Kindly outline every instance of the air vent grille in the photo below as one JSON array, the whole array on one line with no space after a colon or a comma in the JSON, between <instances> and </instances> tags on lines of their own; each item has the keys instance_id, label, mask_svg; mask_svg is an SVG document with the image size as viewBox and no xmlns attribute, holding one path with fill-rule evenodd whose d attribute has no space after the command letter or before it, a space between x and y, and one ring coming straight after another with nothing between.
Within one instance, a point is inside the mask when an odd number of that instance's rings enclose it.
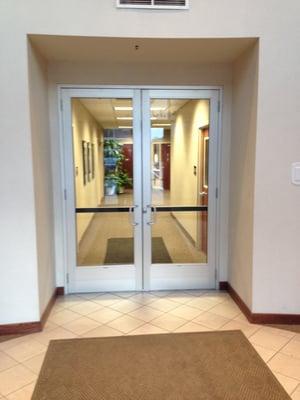
<instances>
[{"instance_id":1,"label":"air vent grille","mask_svg":"<svg viewBox=\"0 0 300 400\"><path fill-rule=\"evenodd\" d=\"M189 5L188 4L188 0L117 0L117 5L118 7L129 8L143 8L174 9L187 9Z\"/></svg>"}]
</instances>

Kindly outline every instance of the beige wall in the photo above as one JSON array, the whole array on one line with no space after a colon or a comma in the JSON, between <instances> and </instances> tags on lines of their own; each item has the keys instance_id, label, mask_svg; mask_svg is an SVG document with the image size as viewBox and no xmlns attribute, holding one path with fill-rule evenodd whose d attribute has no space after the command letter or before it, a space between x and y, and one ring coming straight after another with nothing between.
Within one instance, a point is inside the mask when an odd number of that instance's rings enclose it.
<instances>
[{"instance_id":1,"label":"beige wall","mask_svg":"<svg viewBox=\"0 0 300 400\"><path fill-rule=\"evenodd\" d=\"M170 188L171 204L178 205L198 205L199 174L194 175L194 166L199 167L199 137L200 133L199 128L209 124L209 102L205 100L191 100L184 105L175 115L175 122L172 127L171 136L171 186ZM178 221L196 243L198 238L197 231L198 227L197 220L197 213L173 213Z\"/></svg>"},{"instance_id":2,"label":"beige wall","mask_svg":"<svg viewBox=\"0 0 300 400\"><path fill-rule=\"evenodd\" d=\"M55 274L54 225L52 180L51 155L52 154L49 130L48 82L47 75L47 64L34 50L29 43L28 51L29 55L30 112L31 120L32 148L35 198L37 256L38 268L39 296L40 316L45 309L56 287Z\"/></svg>"},{"instance_id":3,"label":"beige wall","mask_svg":"<svg viewBox=\"0 0 300 400\"><path fill-rule=\"evenodd\" d=\"M1 135L0 157L1 163L1 214L0 239L2 250L0 289L0 309L5 310L1 317L1 322L29 321L39 317L39 308L37 297L37 259L34 185L28 75L27 33L43 34L121 37L207 38L256 37L260 38L258 81L258 111L257 118L254 196L252 309L256 312L299 313L300 249L299 243L300 231L299 189L290 183L290 171L291 163L299 160L300 137L299 133L300 119L299 107L300 97L299 62L300 33L299 27L300 2L296 0L285 2L270 0L246 0L242 1L226 0L219 2L191 0L191 10L182 12L117 10L111 0L95 0L77 1L71 0L42 2L38 0L2 0L0 4L0 56L3 61L0 65L0 131L10 134ZM220 78L222 71L205 66L206 74L201 75L201 67L193 65L184 67L179 64L159 68L148 66L132 66L121 63L113 68L109 64L100 68L96 65L59 65L49 91L51 100L56 96L54 83L63 81L71 83L164 84L227 84ZM230 103L231 88L225 91L222 140L223 150L221 171L225 171L229 161L230 131ZM54 161L59 160L57 105L51 104L51 135ZM54 186L55 218L58 225L62 218L62 186ZM64 281L63 257L59 257L57 264L57 283L61 285ZM56 249L63 251L62 228L55 232ZM53 165L55 183L61 183L62 174L59 163ZM228 192L229 180L227 174L221 184L222 196ZM226 258L226 247L222 241L222 259ZM221 211L226 211L226 200L221 206ZM221 229L226 237L226 224ZM240 291L246 290L241 286Z\"/></svg>"},{"instance_id":4,"label":"beige wall","mask_svg":"<svg viewBox=\"0 0 300 400\"><path fill-rule=\"evenodd\" d=\"M251 308L252 304L252 283L253 261L253 224L254 202L254 192L255 176L254 178L255 164L256 128L257 112L258 59L259 44L246 52L234 65L233 94L232 130L231 145L230 188L230 210L229 219L230 223L229 264L229 281L232 286L240 295L247 305Z\"/></svg>"},{"instance_id":5,"label":"beige wall","mask_svg":"<svg viewBox=\"0 0 300 400\"><path fill-rule=\"evenodd\" d=\"M74 166L76 172L75 175L76 202L76 207L98 207L104 195L104 177L103 154L103 131L100 125L91 114L77 98L72 101L72 116L73 138ZM95 178L89 181L88 179L84 185L83 176L83 167L82 144L83 140L91 144L94 143L95 159ZM86 230L94 215L95 214L77 214L77 241L80 242Z\"/></svg>"}]
</instances>

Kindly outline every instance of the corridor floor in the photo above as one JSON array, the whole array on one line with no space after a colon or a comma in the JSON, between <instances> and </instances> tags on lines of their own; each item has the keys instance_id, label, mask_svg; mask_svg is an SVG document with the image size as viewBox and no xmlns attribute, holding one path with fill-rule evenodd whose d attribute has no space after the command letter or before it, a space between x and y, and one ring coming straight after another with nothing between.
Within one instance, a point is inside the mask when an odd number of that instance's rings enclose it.
<instances>
[{"instance_id":1,"label":"corridor floor","mask_svg":"<svg viewBox=\"0 0 300 400\"><path fill-rule=\"evenodd\" d=\"M226 292L214 291L166 291L164 292L146 292L98 293L62 296L58 298L52 310L43 332L28 335L0 343L0 400L30 400L33 389L50 340L80 337L96 337L126 335L155 334L173 332L185 332L241 329L289 394L293 400L300 400L300 334L274 328L251 324L247 321L238 308Z\"/></svg>"}]
</instances>

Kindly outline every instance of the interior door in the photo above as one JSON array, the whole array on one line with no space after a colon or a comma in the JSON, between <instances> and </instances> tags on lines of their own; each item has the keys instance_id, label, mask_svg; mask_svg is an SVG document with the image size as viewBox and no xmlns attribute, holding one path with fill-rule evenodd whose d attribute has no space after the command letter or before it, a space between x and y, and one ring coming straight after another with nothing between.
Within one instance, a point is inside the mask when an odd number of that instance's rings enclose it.
<instances>
[{"instance_id":1,"label":"interior door","mask_svg":"<svg viewBox=\"0 0 300 400\"><path fill-rule=\"evenodd\" d=\"M217 185L216 176L217 155L218 91L210 90L151 90L143 92L143 212L144 252L143 256L144 276L144 290L216 288L215 242L216 190ZM158 149L167 144L170 156L168 184L157 184L160 156ZM199 129L204 126L210 126L210 146L199 151ZM198 197L199 189L205 185L206 195L204 200ZM199 165L207 165L205 172L200 171ZM199 247L199 235L203 239ZM203 181L205 173L207 181ZM206 161L202 158L206 155Z\"/></svg>"},{"instance_id":2,"label":"interior door","mask_svg":"<svg viewBox=\"0 0 300 400\"><path fill-rule=\"evenodd\" d=\"M68 276L69 292L142 290L142 236L141 203L142 190L141 185L141 119L140 91L123 89L65 89L63 93L64 135L67 205Z\"/></svg>"}]
</instances>

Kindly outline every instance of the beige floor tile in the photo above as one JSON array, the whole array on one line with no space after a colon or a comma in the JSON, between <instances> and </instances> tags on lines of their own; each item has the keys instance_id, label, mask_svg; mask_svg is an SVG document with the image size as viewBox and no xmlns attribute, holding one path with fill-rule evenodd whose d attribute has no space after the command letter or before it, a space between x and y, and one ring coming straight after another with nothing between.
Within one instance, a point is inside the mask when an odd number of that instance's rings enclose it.
<instances>
[{"instance_id":1,"label":"beige floor tile","mask_svg":"<svg viewBox=\"0 0 300 400\"><path fill-rule=\"evenodd\" d=\"M82 317L82 318L77 319L66 324L62 327L78 335L81 335L96 328L100 326L100 323L90 318L86 317Z\"/></svg>"},{"instance_id":2,"label":"beige floor tile","mask_svg":"<svg viewBox=\"0 0 300 400\"><path fill-rule=\"evenodd\" d=\"M262 325L263 330L266 332L268 332L276 335L283 336L283 337L291 339L295 337L296 335L297 334L291 331L279 329L267 326Z\"/></svg>"},{"instance_id":3,"label":"beige floor tile","mask_svg":"<svg viewBox=\"0 0 300 400\"><path fill-rule=\"evenodd\" d=\"M24 366L20 364L15 366L0 373L0 394L4 396L16 391L25 386L35 381L37 377L34 373Z\"/></svg>"},{"instance_id":4,"label":"beige floor tile","mask_svg":"<svg viewBox=\"0 0 300 400\"><path fill-rule=\"evenodd\" d=\"M215 301L211 301L208 297L207 299L206 296L199 296L201 297L196 297L194 298L190 301L186 303L189 306L197 308L203 311L207 311L216 306L216 305Z\"/></svg>"},{"instance_id":5,"label":"beige floor tile","mask_svg":"<svg viewBox=\"0 0 300 400\"><path fill-rule=\"evenodd\" d=\"M91 301L84 301L82 302L77 304L71 307L70 306L70 310L84 316L96 311L102 308L103 307L99 304Z\"/></svg>"},{"instance_id":6,"label":"beige floor tile","mask_svg":"<svg viewBox=\"0 0 300 400\"><path fill-rule=\"evenodd\" d=\"M288 394L290 394L296 389L300 382L299 381L289 377L287 377L279 373L275 372L273 373L281 384Z\"/></svg>"},{"instance_id":7,"label":"beige floor tile","mask_svg":"<svg viewBox=\"0 0 300 400\"><path fill-rule=\"evenodd\" d=\"M148 305L158 299L158 297L150 293L138 293L131 297L130 296L130 300L138 303L142 305Z\"/></svg>"},{"instance_id":8,"label":"beige floor tile","mask_svg":"<svg viewBox=\"0 0 300 400\"><path fill-rule=\"evenodd\" d=\"M268 349L266 348L252 343L252 345L260 356L265 362L267 362L275 355L277 351L275 350Z\"/></svg>"},{"instance_id":9,"label":"beige floor tile","mask_svg":"<svg viewBox=\"0 0 300 400\"><path fill-rule=\"evenodd\" d=\"M46 346L35 340L31 339L5 350L6 355L7 354L14 359L19 362L22 362L46 351Z\"/></svg>"},{"instance_id":10,"label":"beige floor tile","mask_svg":"<svg viewBox=\"0 0 300 400\"><path fill-rule=\"evenodd\" d=\"M38 375L40 371L42 365L46 354L46 352L43 353L38 355L23 362L22 364L24 365L33 372Z\"/></svg>"},{"instance_id":11,"label":"beige floor tile","mask_svg":"<svg viewBox=\"0 0 300 400\"><path fill-rule=\"evenodd\" d=\"M177 302L181 304L185 304L190 301L194 299L194 296L184 292L180 291L175 291L177 292L172 292L165 297L166 299L171 300Z\"/></svg>"},{"instance_id":12,"label":"beige floor tile","mask_svg":"<svg viewBox=\"0 0 300 400\"><path fill-rule=\"evenodd\" d=\"M101 295L103 293L99 292L95 292L91 293L82 293L78 294L79 297L84 299L87 300L91 300Z\"/></svg>"},{"instance_id":13,"label":"beige floor tile","mask_svg":"<svg viewBox=\"0 0 300 400\"><path fill-rule=\"evenodd\" d=\"M243 313L240 313L235 317L232 319L243 322L249 323L248 319L246 317Z\"/></svg>"},{"instance_id":14,"label":"beige floor tile","mask_svg":"<svg viewBox=\"0 0 300 400\"><path fill-rule=\"evenodd\" d=\"M229 319L219 315L211 313L212 312L203 312L197 317L192 321L198 323L201 325L206 326L209 328L214 329L218 329L225 325L225 324L229 322Z\"/></svg>"},{"instance_id":15,"label":"beige floor tile","mask_svg":"<svg viewBox=\"0 0 300 400\"><path fill-rule=\"evenodd\" d=\"M260 329L260 326L236 320L231 320L223 326L220 330L241 330L247 338L253 334L259 329Z\"/></svg>"},{"instance_id":16,"label":"beige floor tile","mask_svg":"<svg viewBox=\"0 0 300 400\"><path fill-rule=\"evenodd\" d=\"M290 377L300 381L300 359L292 357L286 355L281 353L277 353L268 363L268 364L272 371L277 372L288 377Z\"/></svg>"},{"instance_id":17,"label":"beige floor tile","mask_svg":"<svg viewBox=\"0 0 300 400\"><path fill-rule=\"evenodd\" d=\"M132 301L128 299L123 299L111 305L110 308L111 308L120 312L124 313L128 313L142 307L142 305L136 302Z\"/></svg>"},{"instance_id":18,"label":"beige floor tile","mask_svg":"<svg viewBox=\"0 0 300 400\"><path fill-rule=\"evenodd\" d=\"M120 301L120 297L112 293L108 293L106 294L102 294L93 299L93 302L95 302L102 306L109 306L119 301Z\"/></svg>"},{"instance_id":19,"label":"beige floor tile","mask_svg":"<svg viewBox=\"0 0 300 400\"><path fill-rule=\"evenodd\" d=\"M32 335L27 335L19 337L15 339L5 341L0 343L0 351L3 351L31 339L34 334L30 334Z\"/></svg>"},{"instance_id":20,"label":"beige floor tile","mask_svg":"<svg viewBox=\"0 0 300 400\"><path fill-rule=\"evenodd\" d=\"M172 332L178 328L186 323L186 320L180 318L168 313L169 314L164 314L157 318L150 322L154 325L162 329Z\"/></svg>"},{"instance_id":21,"label":"beige floor tile","mask_svg":"<svg viewBox=\"0 0 300 400\"><path fill-rule=\"evenodd\" d=\"M5 353L1 351L0 352L0 372L7 369L12 367L17 364L17 361Z\"/></svg>"},{"instance_id":22,"label":"beige floor tile","mask_svg":"<svg viewBox=\"0 0 300 400\"><path fill-rule=\"evenodd\" d=\"M123 315L123 316L107 324L109 326L124 333L128 333L136 329L140 326L144 324L144 321L132 317L128 315Z\"/></svg>"},{"instance_id":23,"label":"beige floor tile","mask_svg":"<svg viewBox=\"0 0 300 400\"><path fill-rule=\"evenodd\" d=\"M159 291L150 291L149 293L157 297L163 298L164 297L168 296L170 294L174 293L174 291L165 291L161 290Z\"/></svg>"},{"instance_id":24,"label":"beige floor tile","mask_svg":"<svg viewBox=\"0 0 300 400\"><path fill-rule=\"evenodd\" d=\"M293 338L295 340L300 341L300 334L296 334Z\"/></svg>"},{"instance_id":25,"label":"beige floor tile","mask_svg":"<svg viewBox=\"0 0 300 400\"><path fill-rule=\"evenodd\" d=\"M78 303L82 302L82 298L76 295L66 295L64 296L59 296L57 299L55 304L60 306L64 308L68 308Z\"/></svg>"},{"instance_id":26,"label":"beige floor tile","mask_svg":"<svg viewBox=\"0 0 300 400\"><path fill-rule=\"evenodd\" d=\"M278 351L290 340L288 337L275 333L270 330L266 328L261 328L249 338L250 342L272 350Z\"/></svg>"},{"instance_id":27,"label":"beige floor tile","mask_svg":"<svg viewBox=\"0 0 300 400\"><path fill-rule=\"evenodd\" d=\"M110 327L106 325L102 325L97 328L85 333L86 334L81 335L81 337L103 337L122 336L123 334L123 332L121 332Z\"/></svg>"},{"instance_id":28,"label":"beige floor tile","mask_svg":"<svg viewBox=\"0 0 300 400\"><path fill-rule=\"evenodd\" d=\"M158 317L163 314L163 312L153 308L147 306L143 306L129 313L129 315L135 318L137 318L146 322L149 322L154 319Z\"/></svg>"},{"instance_id":29,"label":"beige floor tile","mask_svg":"<svg viewBox=\"0 0 300 400\"><path fill-rule=\"evenodd\" d=\"M69 322L81 317L81 315L72 311L69 309L65 309L63 310L58 312L53 315L50 315L49 320L51 322L58 325L63 325Z\"/></svg>"},{"instance_id":30,"label":"beige floor tile","mask_svg":"<svg viewBox=\"0 0 300 400\"><path fill-rule=\"evenodd\" d=\"M168 331L160 328L151 324L147 323L139 327L133 331L132 331L128 334L129 336L134 335L139 335L156 334L162 334L169 333Z\"/></svg>"},{"instance_id":31,"label":"beige floor tile","mask_svg":"<svg viewBox=\"0 0 300 400\"><path fill-rule=\"evenodd\" d=\"M19 390L15 392L10 394L7 396L7 400L31 400L32 395L35 387L35 382L25 386Z\"/></svg>"},{"instance_id":32,"label":"beige floor tile","mask_svg":"<svg viewBox=\"0 0 300 400\"><path fill-rule=\"evenodd\" d=\"M43 328L43 331L49 331L58 327L58 325L48 320L47 320Z\"/></svg>"},{"instance_id":33,"label":"beige floor tile","mask_svg":"<svg viewBox=\"0 0 300 400\"><path fill-rule=\"evenodd\" d=\"M150 303L149 306L152 308L154 308L164 312L167 312L179 306L179 304L173 301L169 300L165 298L160 298Z\"/></svg>"},{"instance_id":34,"label":"beige floor tile","mask_svg":"<svg viewBox=\"0 0 300 400\"><path fill-rule=\"evenodd\" d=\"M300 400L300 384L292 394L291 396L292 400Z\"/></svg>"},{"instance_id":35,"label":"beige floor tile","mask_svg":"<svg viewBox=\"0 0 300 400\"><path fill-rule=\"evenodd\" d=\"M132 291L128 291L126 292L116 292L115 294L120 297L123 298L129 298L135 295L138 292Z\"/></svg>"},{"instance_id":36,"label":"beige floor tile","mask_svg":"<svg viewBox=\"0 0 300 400\"><path fill-rule=\"evenodd\" d=\"M58 328L52 330L48 332L41 332L34 335L34 339L39 342L45 345L48 345L51 340L55 340L66 339L75 338L78 336L77 335L67 330L62 327L58 327Z\"/></svg>"},{"instance_id":37,"label":"beige floor tile","mask_svg":"<svg viewBox=\"0 0 300 400\"><path fill-rule=\"evenodd\" d=\"M186 305L182 305L170 311L170 315L171 314L189 321L195 318L202 313L203 313L203 311L197 308Z\"/></svg>"},{"instance_id":38,"label":"beige floor tile","mask_svg":"<svg viewBox=\"0 0 300 400\"><path fill-rule=\"evenodd\" d=\"M182 333L187 332L199 332L210 331L211 329L202 325L193 322L188 322L174 331L179 333L182 332Z\"/></svg>"},{"instance_id":39,"label":"beige floor tile","mask_svg":"<svg viewBox=\"0 0 300 400\"><path fill-rule=\"evenodd\" d=\"M220 304L227 301L231 302L232 300L229 294L225 292L208 291L210 292L206 292L204 295L205 298L210 300L210 301L215 303L215 305Z\"/></svg>"},{"instance_id":40,"label":"beige floor tile","mask_svg":"<svg viewBox=\"0 0 300 400\"><path fill-rule=\"evenodd\" d=\"M89 313L89 318L93 319L98 322L102 324L105 324L109 322L122 316L123 314L117 311L107 307L105 307L103 308L90 314Z\"/></svg>"},{"instance_id":41,"label":"beige floor tile","mask_svg":"<svg viewBox=\"0 0 300 400\"><path fill-rule=\"evenodd\" d=\"M224 317L229 319L233 319L235 317L240 314L240 310L237 305L233 302L229 301L226 301L217 305L211 309L209 310L213 313Z\"/></svg>"},{"instance_id":42,"label":"beige floor tile","mask_svg":"<svg viewBox=\"0 0 300 400\"><path fill-rule=\"evenodd\" d=\"M287 345L280 350L280 352L293 357L300 358L300 341L298 340L292 339Z\"/></svg>"}]
</instances>

